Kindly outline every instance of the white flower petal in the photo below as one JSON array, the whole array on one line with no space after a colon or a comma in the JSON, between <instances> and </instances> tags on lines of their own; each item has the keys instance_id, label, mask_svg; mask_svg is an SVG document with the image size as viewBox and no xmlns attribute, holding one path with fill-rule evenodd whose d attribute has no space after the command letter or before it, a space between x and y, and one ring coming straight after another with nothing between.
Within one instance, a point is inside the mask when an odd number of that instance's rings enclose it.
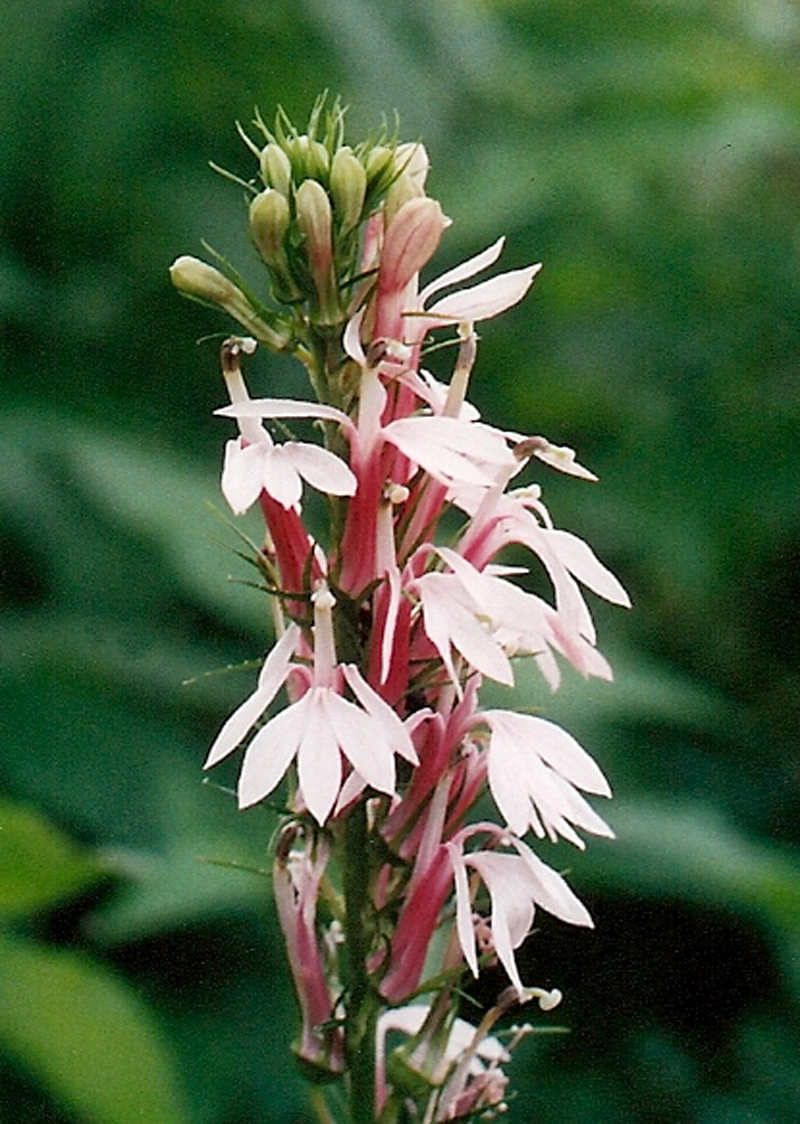
<instances>
[{"instance_id":1,"label":"white flower petal","mask_svg":"<svg viewBox=\"0 0 800 1124\"><path fill-rule=\"evenodd\" d=\"M593 923L587 909L570 888L562 876L538 858L531 849L519 839L510 836L509 841L524 859L533 876L536 903L553 915L566 922L585 927L593 928Z\"/></svg>"},{"instance_id":2,"label":"white flower petal","mask_svg":"<svg viewBox=\"0 0 800 1124\"><path fill-rule=\"evenodd\" d=\"M308 809L321 826L326 822L341 787L342 771L337 735L330 723L328 706L330 691L326 688L313 688L303 697L309 701L304 713L304 727L301 733L298 755L298 775L300 791Z\"/></svg>"},{"instance_id":3,"label":"white flower petal","mask_svg":"<svg viewBox=\"0 0 800 1124\"><path fill-rule=\"evenodd\" d=\"M346 680L361 705L382 733L387 743L398 753L412 764L418 764L419 760L407 729L396 713L385 701L365 680L355 665L344 665L342 669Z\"/></svg>"},{"instance_id":4,"label":"white flower petal","mask_svg":"<svg viewBox=\"0 0 800 1124\"><path fill-rule=\"evenodd\" d=\"M239 745L248 731L268 707L287 677L291 668L291 658L295 651L300 631L296 625L291 625L270 652L261 670L256 691L230 716L221 729L209 752L204 768L209 768L219 762Z\"/></svg>"},{"instance_id":5,"label":"white flower petal","mask_svg":"<svg viewBox=\"0 0 800 1124\"><path fill-rule=\"evenodd\" d=\"M395 790L395 767L393 750L385 741L379 724L372 721L367 714L352 703L329 691L325 701L325 716L335 734L341 750L365 781L379 791L393 795Z\"/></svg>"},{"instance_id":6,"label":"white flower petal","mask_svg":"<svg viewBox=\"0 0 800 1124\"><path fill-rule=\"evenodd\" d=\"M280 782L296 753L306 725L304 698L297 703L281 712L272 719L255 735L246 752L238 784L238 800L240 809L251 806L268 796Z\"/></svg>"},{"instance_id":7,"label":"white flower petal","mask_svg":"<svg viewBox=\"0 0 800 1124\"><path fill-rule=\"evenodd\" d=\"M541 268L541 263L525 268L504 273L472 287L446 296L426 310L425 318L434 321L440 320L444 323L452 321L473 323L495 317L520 301L528 290L534 278Z\"/></svg>"},{"instance_id":8,"label":"white flower petal","mask_svg":"<svg viewBox=\"0 0 800 1124\"><path fill-rule=\"evenodd\" d=\"M294 466L290 450L282 446L276 446L265 460L264 465L264 487L268 494L287 510L293 507L300 501L302 494L302 482Z\"/></svg>"},{"instance_id":9,"label":"white flower petal","mask_svg":"<svg viewBox=\"0 0 800 1124\"><path fill-rule=\"evenodd\" d=\"M339 495L353 495L357 488L357 479L345 462L332 452L322 447L307 443L289 442L282 447L291 457L292 464L298 473L313 487L326 494Z\"/></svg>"},{"instance_id":10,"label":"white flower petal","mask_svg":"<svg viewBox=\"0 0 800 1124\"><path fill-rule=\"evenodd\" d=\"M244 514L258 498L262 489L263 469L263 451L259 443L242 447L239 438L226 442L221 484L222 493L234 513L238 515Z\"/></svg>"},{"instance_id":11,"label":"white flower petal","mask_svg":"<svg viewBox=\"0 0 800 1124\"><path fill-rule=\"evenodd\" d=\"M471 277L492 265L501 254L506 239L502 235L497 241L480 253L441 275L425 287L421 293L419 299L422 306L430 296L444 288L455 285Z\"/></svg>"},{"instance_id":12,"label":"white flower petal","mask_svg":"<svg viewBox=\"0 0 800 1124\"><path fill-rule=\"evenodd\" d=\"M581 583L598 595L612 603L627 607L631 605L629 596L615 575L603 565L586 542L569 532L555 529L544 529L542 532L553 546L560 561Z\"/></svg>"}]
</instances>

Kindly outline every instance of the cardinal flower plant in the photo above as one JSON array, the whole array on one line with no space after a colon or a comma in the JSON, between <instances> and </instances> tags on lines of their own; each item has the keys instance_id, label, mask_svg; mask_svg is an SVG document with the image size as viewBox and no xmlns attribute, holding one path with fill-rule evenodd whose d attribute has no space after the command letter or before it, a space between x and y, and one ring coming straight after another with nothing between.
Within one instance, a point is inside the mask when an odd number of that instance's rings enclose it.
<instances>
[{"instance_id":1,"label":"cardinal flower plant","mask_svg":"<svg viewBox=\"0 0 800 1124\"><path fill-rule=\"evenodd\" d=\"M276 640L264 660L255 688L223 725L210 748L207 767L239 754L238 801L242 809L268 800L282 811L274 848L274 894L301 1016L295 1052L314 1085L321 1120L437 1122L490 1114L505 1109L509 1052L527 1028L492 1034L501 1016L534 999L545 1012L561 998L523 978L516 958L538 908L572 925L591 926L590 914L558 871L547 865L531 843L562 838L583 849L583 834L613 834L586 797L611 795L602 771L573 737L545 717L481 706L483 681L513 686L515 660L531 659L554 691L566 663L583 676L612 677L599 650L583 589L621 606L629 603L623 587L580 538L555 526L527 467L594 480L568 448L486 423L466 398L480 324L523 300L540 265L486 275L502 253L503 240L422 286L419 281L450 222L426 191L427 156L422 144L403 144L383 133L353 147L344 143L344 110L322 99L301 134L280 111L272 128L256 117L257 141L240 130L259 167L247 190L250 234L264 266L266 296L255 295L232 270L183 255L170 270L180 293L224 308L245 332L222 343L221 364L231 403L216 411L239 429L226 444L221 489L235 515L260 507L265 535L255 557L273 612ZM307 370L311 391L306 401L250 396L241 367L258 345L296 357ZM464 983L497 964L507 979L489 1010L473 1023L462 1017ZM502 553L511 543L532 553L553 586L549 601L525 589ZM453 376L444 385L422 366L435 332L453 345ZM308 504L309 489L325 500Z\"/></svg>"}]
</instances>

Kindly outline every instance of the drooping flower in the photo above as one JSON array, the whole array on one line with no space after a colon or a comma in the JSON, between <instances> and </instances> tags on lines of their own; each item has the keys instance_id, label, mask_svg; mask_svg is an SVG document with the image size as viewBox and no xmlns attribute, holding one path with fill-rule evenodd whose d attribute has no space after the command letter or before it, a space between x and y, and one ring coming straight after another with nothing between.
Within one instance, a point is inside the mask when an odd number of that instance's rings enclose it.
<instances>
[{"instance_id":1,"label":"drooping flower","mask_svg":"<svg viewBox=\"0 0 800 1124\"><path fill-rule=\"evenodd\" d=\"M585 843L573 828L577 827L599 836L612 837L612 830L589 805L578 790L609 797L612 793L598 765L572 736L555 724L540 717L503 710L487 710L478 715L478 720L490 728L487 771L491 793L508 826L516 835L522 836L530 827L539 838L547 836L554 842L561 836L583 850Z\"/></svg>"},{"instance_id":2,"label":"drooping flower","mask_svg":"<svg viewBox=\"0 0 800 1124\"><path fill-rule=\"evenodd\" d=\"M452 865L456 894L456 917L458 937L465 960L476 978L479 972L476 927L473 911L473 898L469 883L469 869L475 871L489 893L491 904L490 926L479 920L484 950L493 949L502 964L511 982L521 995L525 992L516 962L515 952L530 931L537 905L562 920L579 926L592 927L591 918L587 910L560 875L536 856L522 841L502 832L492 823L479 823L464 829L445 845ZM516 854L492 850L467 851L464 844L477 833L486 833L495 844L514 847Z\"/></svg>"}]
</instances>

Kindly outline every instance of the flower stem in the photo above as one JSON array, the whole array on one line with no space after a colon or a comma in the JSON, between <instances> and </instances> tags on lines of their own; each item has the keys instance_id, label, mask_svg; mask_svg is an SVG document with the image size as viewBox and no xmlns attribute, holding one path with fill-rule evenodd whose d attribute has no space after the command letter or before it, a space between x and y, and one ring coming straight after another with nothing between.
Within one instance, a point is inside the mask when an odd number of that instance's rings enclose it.
<instances>
[{"instance_id":1,"label":"flower stem","mask_svg":"<svg viewBox=\"0 0 800 1124\"><path fill-rule=\"evenodd\" d=\"M344 835L344 889L346 909L345 928L350 973L346 1025L346 1049L350 1081L351 1124L375 1124L375 1049L377 1014L377 1002L371 987L366 965L370 949L371 918L370 887L369 835L365 805L363 801L352 809L346 820Z\"/></svg>"}]
</instances>

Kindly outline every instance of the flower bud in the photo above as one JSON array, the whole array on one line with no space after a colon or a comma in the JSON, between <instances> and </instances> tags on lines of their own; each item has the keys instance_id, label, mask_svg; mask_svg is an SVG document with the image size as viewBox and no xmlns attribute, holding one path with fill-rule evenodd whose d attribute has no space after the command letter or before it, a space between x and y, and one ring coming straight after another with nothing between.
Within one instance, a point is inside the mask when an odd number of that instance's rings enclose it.
<instances>
[{"instance_id":1,"label":"flower bud","mask_svg":"<svg viewBox=\"0 0 800 1124\"><path fill-rule=\"evenodd\" d=\"M311 179L326 179L329 169L329 158L327 149L321 142L311 139L306 135L301 135L288 140L287 147L296 180Z\"/></svg>"},{"instance_id":2,"label":"flower bud","mask_svg":"<svg viewBox=\"0 0 800 1124\"><path fill-rule=\"evenodd\" d=\"M283 243L291 220L288 200L278 189L268 188L251 201L249 213L251 235L259 252L268 265L282 270L286 268L286 256Z\"/></svg>"},{"instance_id":3,"label":"flower bud","mask_svg":"<svg viewBox=\"0 0 800 1124\"><path fill-rule=\"evenodd\" d=\"M370 190L380 190L386 187L395 171L394 158L394 150L386 146L378 145L369 150L366 160L366 171Z\"/></svg>"},{"instance_id":4,"label":"flower bud","mask_svg":"<svg viewBox=\"0 0 800 1124\"><path fill-rule=\"evenodd\" d=\"M192 256L184 255L177 258L170 267L170 274L173 285L183 294L196 299L209 301L219 304L244 296L240 290L226 277L219 270Z\"/></svg>"},{"instance_id":5,"label":"flower bud","mask_svg":"<svg viewBox=\"0 0 800 1124\"><path fill-rule=\"evenodd\" d=\"M346 234L358 226L361 220L367 187L367 173L361 162L353 154L349 147L343 147L336 152L331 163L330 186L338 227L342 234Z\"/></svg>"},{"instance_id":6,"label":"flower bud","mask_svg":"<svg viewBox=\"0 0 800 1124\"><path fill-rule=\"evenodd\" d=\"M320 319L322 323L334 324L340 317L333 268L332 215L330 200L324 188L316 180L306 179L297 190L295 200L297 224L305 239L309 266L318 297Z\"/></svg>"},{"instance_id":7,"label":"flower bud","mask_svg":"<svg viewBox=\"0 0 800 1124\"><path fill-rule=\"evenodd\" d=\"M425 196L424 192L412 176L404 172L397 177L387 191L384 206L384 221L388 227L402 206L411 200Z\"/></svg>"},{"instance_id":8,"label":"flower bud","mask_svg":"<svg viewBox=\"0 0 800 1124\"><path fill-rule=\"evenodd\" d=\"M332 216L330 200L322 185L314 180L306 179L297 190L295 198L297 224L305 238L312 272L315 276L329 267L332 259Z\"/></svg>"},{"instance_id":9,"label":"flower bud","mask_svg":"<svg viewBox=\"0 0 800 1124\"><path fill-rule=\"evenodd\" d=\"M446 222L438 202L425 196L410 199L400 208L387 228L379 272L379 290L385 292L402 290L416 273L427 263L437 247Z\"/></svg>"},{"instance_id":10,"label":"flower bud","mask_svg":"<svg viewBox=\"0 0 800 1124\"><path fill-rule=\"evenodd\" d=\"M269 143L262 149L260 158L261 174L263 180L267 187L272 187L288 198L291 186L292 170L291 163L287 155L277 143Z\"/></svg>"},{"instance_id":11,"label":"flower bud","mask_svg":"<svg viewBox=\"0 0 800 1124\"><path fill-rule=\"evenodd\" d=\"M176 259L170 268L170 275L173 284L184 296L217 304L247 329L250 334L276 351L285 349L291 340L285 330L273 328L257 315L243 291L217 269L192 256L185 255Z\"/></svg>"},{"instance_id":12,"label":"flower bud","mask_svg":"<svg viewBox=\"0 0 800 1124\"><path fill-rule=\"evenodd\" d=\"M429 167L429 161L426 149L421 143L404 143L398 145L394 154L394 161L397 171L410 176L420 190L420 193L424 192L425 183Z\"/></svg>"}]
</instances>

